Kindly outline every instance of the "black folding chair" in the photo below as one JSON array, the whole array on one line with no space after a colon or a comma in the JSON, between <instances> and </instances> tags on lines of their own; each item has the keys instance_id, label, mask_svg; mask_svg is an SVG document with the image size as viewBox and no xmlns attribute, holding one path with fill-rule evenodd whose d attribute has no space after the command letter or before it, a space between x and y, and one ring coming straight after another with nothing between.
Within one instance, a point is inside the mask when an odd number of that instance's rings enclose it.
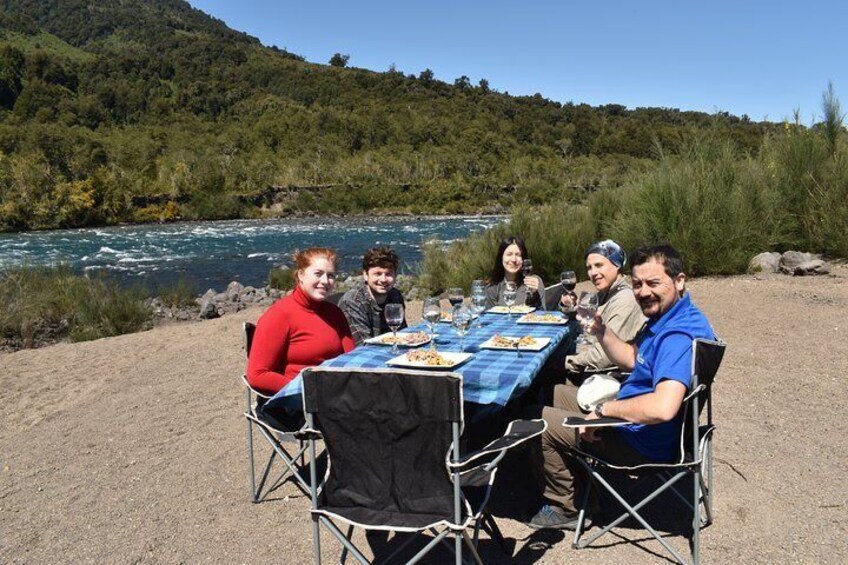
<instances>
[{"instance_id":1,"label":"black folding chair","mask_svg":"<svg viewBox=\"0 0 848 565\"><path fill-rule=\"evenodd\" d=\"M504 435L477 452L461 457L459 441L463 423L461 376L454 373L381 369L337 369L316 367L303 371L304 409L307 421L306 432L320 433L330 459L323 484L319 486L315 464L310 465L314 553L314 563L320 564L320 534L323 525L344 545L340 561L344 562L349 551L361 564L370 562L352 542L353 528L422 534L429 532L433 537L407 563L415 563L442 543L454 551L457 564L461 563L464 546L476 562L481 563L477 545L479 529L487 529L495 540L499 534L493 519L484 512L498 464L507 450L543 432L546 426L543 420L513 421ZM484 492L475 510L463 493L463 487L483 487ZM399 555L420 537L412 535L383 561L388 561ZM337 521L348 524L347 534L343 533ZM314 450L314 437L310 437L310 450ZM453 533L454 545L447 542ZM466 531L473 526L473 536Z\"/></svg>"},{"instance_id":2,"label":"black folding chair","mask_svg":"<svg viewBox=\"0 0 848 565\"><path fill-rule=\"evenodd\" d=\"M722 360L726 346L724 342L696 338L693 342L692 372L689 390L683 401L682 429L678 459L671 463L652 463L635 466L622 466L603 460L592 454L576 449L576 458L591 476L591 483L584 496L572 547L576 549L585 548L631 516L669 551L679 563L687 563L675 548L646 521L639 511L669 488L692 512L692 534L689 540L692 564L699 563L700 529L712 523L713 466L712 449L712 435L715 428L712 418L712 385ZM591 488L596 483L603 487L626 511L588 538L583 539L586 512ZM620 472L638 477L636 483L631 483L632 490L646 480L659 479L660 485L635 504L630 504L603 475L607 472ZM622 425L628 422L611 418L587 421L579 418L568 418L565 423L570 427L595 424L606 425ZM692 478L693 489L686 495L678 487L679 481L688 475ZM707 407L705 418L701 412ZM701 514L701 504L705 508Z\"/></svg>"},{"instance_id":3,"label":"black folding chair","mask_svg":"<svg viewBox=\"0 0 848 565\"><path fill-rule=\"evenodd\" d=\"M256 408L258 403L263 403L271 397L253 389L243 373L242 378L245 389L245 416L247 427L247 447L251 498L253 502L258 503L284 483L287 478L293 478L296 484L305 494L309 495L309 485L302 474L306 467L305 462L306 442L299 434L300 430L287 428L282 423L262 418ZM266 439L272 450L261 474L257 482L253 436L254 428ZM256 325L246 321L243 326L245 355L246 360L249 356ZM269 481L272 469L277 458L285 465L275 480ZM296 447L287 449L283 443L294 443Z\"/></svg>"},{"instance_id":4,"label":"black folding chair","mask_svg":"<svg viewBox=\"0 0 848 565\"><path fill-rule=\"evenodd\" d=\"M560 300L565 291L564 286L560 283L545 288L545 300L544 309L547 311L558 311L559 309Z\"/></svg>"}]
</instances>

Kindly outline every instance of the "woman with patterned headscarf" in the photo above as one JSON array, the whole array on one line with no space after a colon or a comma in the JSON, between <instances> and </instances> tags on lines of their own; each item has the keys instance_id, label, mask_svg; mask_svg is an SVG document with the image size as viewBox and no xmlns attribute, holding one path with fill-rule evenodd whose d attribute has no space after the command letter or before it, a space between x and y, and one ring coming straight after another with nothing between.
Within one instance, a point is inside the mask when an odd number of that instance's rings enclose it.
<instances>
[{"instance_id":1,"label":"woman with patterned headscarf","mask_svg":"<svg viewBox=\"0 0 848 565\"><path fill-rule=\"evenodd\" d=\"M644 325L645 319L630 287L621 270L626 266L626 254L619 244L611 240L605 240L591 244L584 254L588 276L598 293L599 305L598 311L607 329L612 331L624 341L632 341ZM588 374L615 368L613 364L608 358L594 336L587 336L591 343L580 347L576 353L565 357L564 365L569 380L579 385ZM560 305L570 309L576 302L576 297L572 294L564 294Z\"/></svg>"}]
</instances>

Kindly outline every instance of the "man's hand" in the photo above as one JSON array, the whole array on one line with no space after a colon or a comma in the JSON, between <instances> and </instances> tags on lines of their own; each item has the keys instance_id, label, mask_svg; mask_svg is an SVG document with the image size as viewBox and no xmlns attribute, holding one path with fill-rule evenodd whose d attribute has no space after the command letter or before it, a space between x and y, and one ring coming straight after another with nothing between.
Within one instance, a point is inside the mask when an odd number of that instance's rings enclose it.
<instances>
[{"instance_id":1,"label":"man's hand","mask_svg":"<svg viewBox=\"0 0 848 565\"><path fill-rule=\"evenodd\" d=\"M598 427L580 427L579 430L580 436L582 441L589 443L593 443L597 442L601 440L601 438L597 436ZM598 418L594 412L591 412L585 416L585 420L593 420Z\"/></svg>"},{"instance_id":2,"label":"man's hand","mask_svg":"<svg viewBox=\"0 0 848 565\"><path fill-rule=\"evenodd\" d=\"M560 301L560 307L564 310L569 311L573 311L576 306L577 302L577 297L575 293L571 292L566 292L561 295Z\"/></svg>"}]
</instances>

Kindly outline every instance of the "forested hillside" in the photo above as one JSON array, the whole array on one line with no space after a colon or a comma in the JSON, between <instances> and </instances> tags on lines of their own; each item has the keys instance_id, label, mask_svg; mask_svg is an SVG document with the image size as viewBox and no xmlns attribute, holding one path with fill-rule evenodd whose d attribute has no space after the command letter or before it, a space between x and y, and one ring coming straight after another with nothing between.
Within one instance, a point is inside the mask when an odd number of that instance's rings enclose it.
<instances>
[{"instance_id":1,"label":"forested hillside","mask_svg":"<svg viewBox=\"0 0 848 565\"><path fill-rule=\"evenodd\" d=\"M513 205L581 200L587 193L621 184L629 174L652 170L661 154L673 153L692 130L720 129L743 151L757 152L767 131L775 126L732 116L653 108L630 110L616 104L600 107L550 101L541 96L517 97L491 90L485 79L475 86L464 76L449 84L436 80L430 70L376 72L346 67L343 57L328 65L307 62L295 54L267 46L178 0L5 0L0 7L0 231L183 219L222 218L299 213L358 213L363 212L462 213L505 210Z\"/></svg>"}]
</instances>

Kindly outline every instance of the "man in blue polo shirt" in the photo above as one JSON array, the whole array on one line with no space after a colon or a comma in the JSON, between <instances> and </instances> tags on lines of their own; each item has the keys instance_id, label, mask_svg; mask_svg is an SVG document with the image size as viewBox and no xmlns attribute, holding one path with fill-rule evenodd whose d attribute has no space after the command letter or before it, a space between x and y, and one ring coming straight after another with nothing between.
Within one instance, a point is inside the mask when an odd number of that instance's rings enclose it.
<instances>
[{"instance_id":1,"label":"man in blue polo shirt","mask_svg":"<svg viewBox=\"0 0 848 565\"><path fill-rule=\"evenodd\" d=\"M672 246L662 245L635 250L631 257L633 293L648 322L633 344L627 343L603 326L598 316L589 331L596 335L608 357L623 370L633 372L622 385L616 399L599 405L587 416L581 412L576 400L576 387L567 383L556 387L554 394L554 406L543 408L542 416L549 424L541 440L543 461L544 495L546 502L528 524L535 528L575 529L577 520L577 510L574 501L587 485L587 479L568 452L580 439L582 449L612 462L630 466L652 461L672 461L678 453L682 419L681 408L691 377L692 343L695 338L714 339L714 334L706 318L692 303L686 292L682 258ZM566 416L577 416L592 419L603 416L627 419L631 424L614 428L587 428L580 434L561 425Z\"/></svg>"}]
</instances>

